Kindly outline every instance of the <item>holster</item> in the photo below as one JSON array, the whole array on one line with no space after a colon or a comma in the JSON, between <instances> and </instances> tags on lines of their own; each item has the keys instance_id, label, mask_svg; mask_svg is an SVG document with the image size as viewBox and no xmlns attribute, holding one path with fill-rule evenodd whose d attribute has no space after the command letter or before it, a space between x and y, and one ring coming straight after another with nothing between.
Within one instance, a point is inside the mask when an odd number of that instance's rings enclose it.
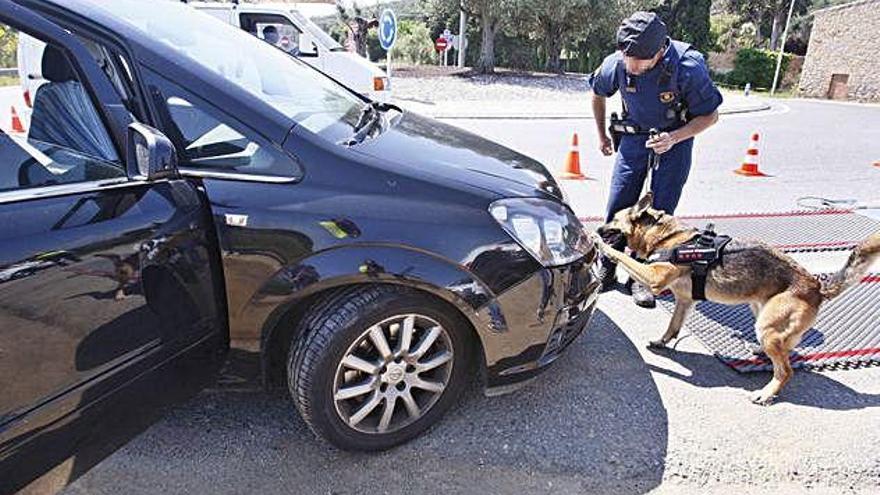
<instances>
[{"instance_id":1,"label":"holster","mask_svg":"<svg viewBox=\"0 0 880 495\"><path fill-rule=\"evenodd\" d=\"M619 118L618 114L615 112L611 114L609 126L609 132L612 142L614 151L617 152L619 149L620 144L623 133L622 128L623 124L623 120Z\"/></svg>"}]
</instances>

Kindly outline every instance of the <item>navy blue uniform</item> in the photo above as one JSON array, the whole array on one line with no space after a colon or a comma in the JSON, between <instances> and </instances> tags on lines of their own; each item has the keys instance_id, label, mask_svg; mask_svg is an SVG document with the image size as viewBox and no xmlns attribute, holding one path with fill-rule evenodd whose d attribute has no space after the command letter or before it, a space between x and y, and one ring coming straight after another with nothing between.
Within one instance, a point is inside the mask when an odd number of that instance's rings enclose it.
<instances>
[{"instance_id":1,"label":"navy blue uniform","mask_svg":"<svg viewBox=\"0 0 880 495\"><path fill-rule=\"evenodd\" d=\"M722 103L722 96L711 80L703 56L688 44L672 40L662 59L650 70L638 76L626 75L622 52L618 51L606 57L601 66L590 78L589 83L595 95L609 97L620 90L626 111L627 121L645 131L654 128L667 132L682 127L684 123L677 112L681 104L686 105L688 117L712 114ZM607 222L619 210L630 207L638 201L647 173L650 149L645 146L648 135L622 135L614 170L607 210ZM652 187L654 195L653 206L671 214L675 211L691 167L693 142L692 138L681 142L660 156L660 166L654 173Z\"/></svg>"}]
</instances>

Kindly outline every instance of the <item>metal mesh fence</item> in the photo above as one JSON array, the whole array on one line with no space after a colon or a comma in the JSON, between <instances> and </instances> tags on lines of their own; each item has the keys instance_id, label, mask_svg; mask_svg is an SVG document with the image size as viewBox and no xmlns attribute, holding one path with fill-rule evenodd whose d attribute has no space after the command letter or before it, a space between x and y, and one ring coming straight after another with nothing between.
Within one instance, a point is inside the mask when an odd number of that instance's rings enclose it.
<instances>
[{"instance_id":1,"label":"metal mesh fence","mask_svg":"<svg viewBox=\"0 0 880 495\"><path fill-rule=\"evenodd\" d=\"M880 275L875 274L868 277L836 298L823 304L814 327L807 331L791 356L792 366L815 369L838 369L880 364ZM740 372L771 370L772 366L767 356L753 354L753 348L759 343L754 327L755 319L747 305L728 306L706 301L697 304L694 311L685 322L685 327L722 361ZM660 306L671 312L675 303L670 295L659 299Z\"/></svg>"},{"instance_id":2,"label":"metal mesh fence","mask_svg":"<svg viewBox=\"0 0 880 495\"><path fill-rule=\"evenodd\" d=\"M852 249L857 243L880 229L880 222L847 210L804 210L782 213L752 213L728 215L684 216L678 218L695 227L701 228L713 222L717 232L741 239L751 239L760 240L788 252L802 252ZM594 217L581 218L585 228L592 231L601 224L602 219Z\"/></svg>"}]
</instances>

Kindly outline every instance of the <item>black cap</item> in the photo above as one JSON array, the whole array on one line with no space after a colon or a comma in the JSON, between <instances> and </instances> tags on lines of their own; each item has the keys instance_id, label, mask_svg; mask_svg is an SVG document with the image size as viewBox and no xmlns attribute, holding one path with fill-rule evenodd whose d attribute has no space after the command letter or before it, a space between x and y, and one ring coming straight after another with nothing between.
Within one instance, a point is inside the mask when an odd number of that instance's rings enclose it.
<instances>
[{"instance_id":1,"label":"black cap","mask_svg":"<svg viewBox=\"0 0 880 495\"><path fill-rule=\"evenodd\" d=\"M626 55L641 59L652 59L663 46L668 36L667 27L655 13L640 11L633 14L620 25L617 34L617 47Z\"/></svg>"}]
</instances>

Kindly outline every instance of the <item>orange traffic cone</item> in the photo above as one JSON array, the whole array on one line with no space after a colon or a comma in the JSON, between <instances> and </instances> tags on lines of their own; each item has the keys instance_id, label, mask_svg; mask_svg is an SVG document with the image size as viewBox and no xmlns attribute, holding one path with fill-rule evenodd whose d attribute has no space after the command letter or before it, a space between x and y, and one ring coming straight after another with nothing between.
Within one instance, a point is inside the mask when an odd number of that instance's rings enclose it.
<instances>
[{"instance_id":1,"label":"orange traffic cone","mask_svg":"<svg viewBox=\"0 0 880 495\"><path fill-rule=\"evenodd\" d=\"M579 146L578 137L577 133L573 133L571 148L567 156L564 170L561 176L562 179L575 180L584 180L589 178L583 174L580 169Z\"/></svg>"},{"instance_id":2,"label":"orange traffic cone","mask_svg":"<svg viewBox=\"0 0 880 495\"><path fill-rule=\"evenodd\" d=\"M759 133L754 133L751 137L750 143L741 167L733 172L740 175L754 177L761 177L768 176L759 170L758 160L759 152L758 147L759 137Z\"/></svg>"},{"instance_id":3,"label":"orange traffic cone","mask_svg":"<svg viewBox=\"0 0 880 495\"><path fill-rule=\"evenodd\" d=\"M25 131L23 124L14 107L15 106L11 106L11 131L18 133L24 133Z\"/></svg>"}]
</instances>

